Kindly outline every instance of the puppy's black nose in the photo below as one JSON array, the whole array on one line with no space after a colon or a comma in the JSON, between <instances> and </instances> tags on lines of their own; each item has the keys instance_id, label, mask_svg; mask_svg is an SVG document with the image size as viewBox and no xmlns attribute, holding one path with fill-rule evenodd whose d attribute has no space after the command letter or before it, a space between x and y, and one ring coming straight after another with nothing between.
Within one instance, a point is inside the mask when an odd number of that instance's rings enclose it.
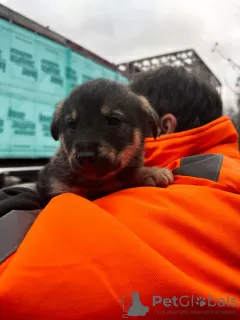
<instances>
[{"instance_id":1,"label":"puppy's black nose","mask_svg":"<svg viewBox=\"0 0 240 320\"><path fill-rule=\"evenodd\" d=\"M96 143L82 143L84 144L79 144L77 147L77 153L76 155L78 163L82 165L86 162L91 163L93 163L95 160L97 156L98 152L98 144Z\"/></svg>"}]
</instances>

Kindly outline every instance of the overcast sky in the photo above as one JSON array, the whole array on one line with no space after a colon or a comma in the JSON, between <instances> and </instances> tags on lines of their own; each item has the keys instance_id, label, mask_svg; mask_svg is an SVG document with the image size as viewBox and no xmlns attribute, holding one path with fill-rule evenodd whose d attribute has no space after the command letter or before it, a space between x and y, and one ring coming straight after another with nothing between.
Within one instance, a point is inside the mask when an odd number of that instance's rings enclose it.
<instances>
[{"instance_id":1,"label":"overcast sky","mask_svg":"<svg viewBox=\"0 0 240 320\"><path fill-rule=\"evenodd\" d=\"M233 70L227 62L217 53L211 52L216 40L220 44L219 48L222 54L233 59L240 64L240 0L234 0L122 0L0 0L0 2L36 21L65 36L114 63L127 61L189 48L194 48L224 85L223 99L226 105L233 105L235 100L233 92L228 87L234 88L238 70Z\"/></svg>"}]
</instances>

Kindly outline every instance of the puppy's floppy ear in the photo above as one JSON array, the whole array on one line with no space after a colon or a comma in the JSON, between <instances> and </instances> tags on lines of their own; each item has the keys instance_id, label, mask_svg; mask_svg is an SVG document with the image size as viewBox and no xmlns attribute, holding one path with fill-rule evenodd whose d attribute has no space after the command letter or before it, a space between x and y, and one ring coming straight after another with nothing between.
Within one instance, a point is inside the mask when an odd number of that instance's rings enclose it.
<instances>
[{"instance_id":1,"label":"puppy's floppy ear","mask_svg":"<svg viewBox=\"0 0 240 320\"><path fill-rule=\"evenodd\" d=\"M155 140L161 134L160 123L160 119L157 113L153 108L145 97L141 96L139 97L141 105L141 106L144 112L147 117L147 120L152 133L152 135L154 138Z\"/></svg>"},{"instance_id":2,"label":"puppy's floppy ear","mask_svg":"<svg viewBox=\"0 0 240 320\"><path fill-rule=\"evenodd\" d=\"M56 142L59 138L59 121L61 112L64 102L64 100L62 100L56 105L56 109L53 115L53 116L50 128L51 134L55 141L56 139Z\"/></svg>"}]
</instances>

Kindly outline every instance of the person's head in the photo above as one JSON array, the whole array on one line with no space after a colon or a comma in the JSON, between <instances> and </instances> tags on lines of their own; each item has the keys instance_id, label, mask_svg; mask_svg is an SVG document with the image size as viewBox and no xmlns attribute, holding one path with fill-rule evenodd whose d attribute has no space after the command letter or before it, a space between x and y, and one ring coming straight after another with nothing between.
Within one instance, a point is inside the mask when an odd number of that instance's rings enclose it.
<instances>
[{"instance_id":1,"label":"person's head","mask_svg":"<svg viewBox=\"0 0 240 320\"><path fill-rule=\"evenodd\" d=\"M153 107L157 112L160 118L162 133L165 134L176 132L180 132L202 126L222 116L223 111L222 100L216 89L182 67L165 66L160 68L137 75L130 86L135 93L145 96Z\"/></svg>"}]
</instances>

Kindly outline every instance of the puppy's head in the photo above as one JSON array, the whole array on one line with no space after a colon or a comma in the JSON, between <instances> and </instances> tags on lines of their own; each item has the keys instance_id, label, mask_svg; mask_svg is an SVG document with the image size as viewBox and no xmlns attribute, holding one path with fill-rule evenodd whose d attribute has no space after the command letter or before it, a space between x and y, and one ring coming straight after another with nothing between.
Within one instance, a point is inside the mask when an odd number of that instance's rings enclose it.
<instances>
[{"instance_id":1,"label":"puppy's head","mask_svg":"<svg viewBox=\"0 0 240 320\"><path fill-rule=\"evenodd\" d=\"M82 175L91 178L102 178L113 172L126 166L139 154L143 147L144 138L149 135L149 129L155 138L159 133L159 118L146 99L131 92L129 88L112 81L101 79L97 79L89 81L74 89L67 98L59 103L54 114L51 126L51 132L54 139L56 140L60 139L62 151L67 154L70 166L74 172L78 172Z\"/></svg>"}]
</instances>

